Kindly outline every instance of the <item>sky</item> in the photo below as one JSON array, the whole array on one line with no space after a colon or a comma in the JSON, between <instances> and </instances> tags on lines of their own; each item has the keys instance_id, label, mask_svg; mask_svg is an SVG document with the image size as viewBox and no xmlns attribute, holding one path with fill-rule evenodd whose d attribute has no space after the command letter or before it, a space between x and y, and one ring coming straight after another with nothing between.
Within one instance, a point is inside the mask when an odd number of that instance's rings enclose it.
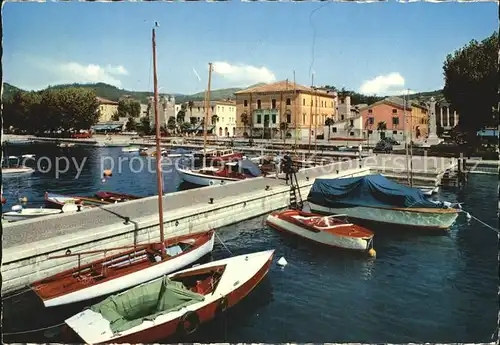
<instances>
[{"instance_id":1,"label":"sky","mask_svg":"<svg viewBox=\"0 0 500 345\"><path fill-rule=\"evenodd\" d=\"M399 93L407 89L418 92L440 89L444 84L442 68L446 55L463 46L472 39L481 40L491 35L498 27L498 6L495 2L471 3L399 3L392 0L385 3L298 2L176 2L172 3L150 2L109 3L89 2L42 3L12 2L3 4L3 81L28 90L38 90L54 84L104 82L127 90L153 91L151 30L156 20L160 26L156 29L159 93L173 93L192 94L207 89L208 62L214 63L211 88L244 87L261 82L270 82L295 78L298 84L311 85L314 76L314 85L332 85L368 94L386 95Z\"/></svg>"}]
</instances>

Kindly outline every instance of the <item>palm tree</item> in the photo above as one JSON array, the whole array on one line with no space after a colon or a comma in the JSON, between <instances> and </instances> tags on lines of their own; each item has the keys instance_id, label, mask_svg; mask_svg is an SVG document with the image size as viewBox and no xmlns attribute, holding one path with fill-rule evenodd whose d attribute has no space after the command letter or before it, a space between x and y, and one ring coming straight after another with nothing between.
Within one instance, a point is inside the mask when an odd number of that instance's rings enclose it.
<instances>
[{"instance_id":1,"label":"palm tree","mask_svg":"<svg viewBox=\"0 0 500 345\"><path fill-rule=\"evenodd\" d=\"M325 119L325 125L328 126L328 140L330 140L331 127L335 122L333 118L329 117Z\"/></svg>"},{"instance_id":2,"label":"palm tree","mask_svg":"<svg viewBox=\"0 0 500 345\"><path fill-rule=\"evenodd\" d=\"M384 121L382 121L377 123L377 131L379 131L379 136L382 137L382 132L384 135L385 138L385 131L387 128L386 122Z\"/></svg>"},{"instance_id":3,"label":"palm tree","mask_svg":"<svg viewBox=\"0 0 500 345\"><path fill-rule=\"evenodd\" d=\"M241 115L241 122L243 123L244 129L244 133L246 133L246 129L248 124L248 115L246 111L244 111Z\"/></svg>"},{"instance_id":4,"label":"palm tree","mask_svg":"<svg viewBox=\"0 0 500 345\"><path fill-rule=\"evenodd\" d=\"M192 109L194 105L194 103L192 100L188 102L188 107L190 112L190 116L192 119Z\"/></svg>"},{"instance_id":5,"label":"palm tree","mask_svg":"<svg viewBox=\"0 0 500 345\"><path fill-rule=\"evenodd\" d=\"M217 122L219 118L215 113L213 116L212 114L212 118L211 121L212 119L212 124L215 125L216 125Z\"/></svg>"}]
</instances>

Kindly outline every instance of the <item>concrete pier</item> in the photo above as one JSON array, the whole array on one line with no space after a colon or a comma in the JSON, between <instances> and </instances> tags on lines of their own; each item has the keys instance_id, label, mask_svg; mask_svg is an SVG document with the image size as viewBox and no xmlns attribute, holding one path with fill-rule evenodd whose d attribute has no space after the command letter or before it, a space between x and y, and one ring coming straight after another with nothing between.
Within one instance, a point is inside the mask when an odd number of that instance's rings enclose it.
<instances>
[{"instance_id":1,"label":"concrete pier","mask_svg":"<svg viewBox=\"0 0 500 345\"><path fill-rule=\"evenodd\" d=\"M17 290L37 280L77 266L78 256L49 260L50 256L63 255L68 248L74 253L120 246L146 243L159 240L159 232L157 206L157 196L118 204L110 205L74 214L55 215L6 225L3 229L2 293ZM164 197L164 220L166 236L170 237L191 233L198 233L243 221L288 206L290 198L290 188L281 180L273 178L258 178L169 194ZM316 177L348 177L365 175L371 173L369 167L360 167L360 162L355 160L342 162L320 167L305 169L297 173L302 196L306 197ZM103 257L104 254L86 255L80 259L82 264ZM106 255L111 255L117 252L109 251ZM208 203L213 197L213 204ZM130 220L127 224L125 216Z\"/></svg>"}]
</instances>

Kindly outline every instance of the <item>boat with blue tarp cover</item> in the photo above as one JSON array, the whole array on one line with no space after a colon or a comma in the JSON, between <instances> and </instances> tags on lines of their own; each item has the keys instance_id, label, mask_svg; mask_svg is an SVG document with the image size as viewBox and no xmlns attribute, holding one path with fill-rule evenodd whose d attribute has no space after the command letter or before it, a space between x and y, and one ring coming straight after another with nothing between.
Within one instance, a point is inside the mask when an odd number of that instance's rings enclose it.
<instances>
[{"instance_id":1,"label":"boat with blue tarp cover","mask_svg":"<svg viewBox=\"0 0 500 345\"><path fill-rule=\"evenodd\" d=\"M455 221L459 212L456 208L450 207L450 203L429 200L422 191L396 183L379 174L359 177L335 179L316 179L307 198L312 211L327 214L345 214L351 219L396 225L430 229L448 229Z\"/></svg>"}]
</instances>

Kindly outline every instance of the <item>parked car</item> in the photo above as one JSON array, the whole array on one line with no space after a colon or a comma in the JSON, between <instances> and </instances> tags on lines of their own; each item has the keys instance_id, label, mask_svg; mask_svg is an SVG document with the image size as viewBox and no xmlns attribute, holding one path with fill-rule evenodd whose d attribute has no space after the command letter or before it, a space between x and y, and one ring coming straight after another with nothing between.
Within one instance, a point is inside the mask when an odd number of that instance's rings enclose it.
<instances>
[{"instance_id":1,"label":"parked car","mask_svg":"<svg viewBox=\"0 0 500 345\"><path fill-rule=\"evenodd\" d=\"M380 140L376 145L373 151L374 152L382 152L387 153L392 151L393 149L393 145L388 142L384 140Z\"/></svg>"},{"instance_id":2,"label":"parked car","mask_svg":"<svg viewBox=\"0 0 500 345\"><path fill-rule=\"evenodd\" d=\"M394 139L390 137L387 137L383 139L380 141L384 141L394 146L396 145L400 145L400 143Z\"/></svg>"}]
</instances>

